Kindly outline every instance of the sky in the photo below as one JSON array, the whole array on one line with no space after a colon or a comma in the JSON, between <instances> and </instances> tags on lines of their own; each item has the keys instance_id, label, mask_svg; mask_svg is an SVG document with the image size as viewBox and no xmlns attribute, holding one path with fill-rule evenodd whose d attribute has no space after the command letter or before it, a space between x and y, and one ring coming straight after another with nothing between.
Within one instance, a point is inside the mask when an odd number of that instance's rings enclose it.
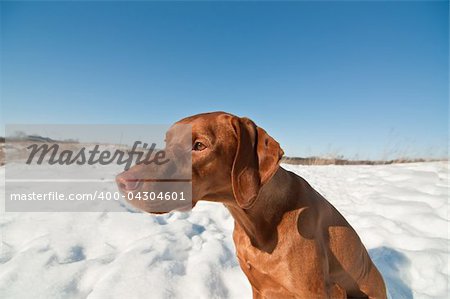
<instances>
[{"instance_id":1,"label":"sky","mask_svg":"<svg viewBox=\"0 0 450 299\"><path fill-rule=\"evenodd\" d=\"M192 114L220 110L251 118L277 140L288 156L341 156L354 159L384 159L402 157L444 157L448 155L448 81L449 61L448 2L148 2L84 2L1 2L1 136L6 124L169 124Z\"/></svg>"}]
</instances>

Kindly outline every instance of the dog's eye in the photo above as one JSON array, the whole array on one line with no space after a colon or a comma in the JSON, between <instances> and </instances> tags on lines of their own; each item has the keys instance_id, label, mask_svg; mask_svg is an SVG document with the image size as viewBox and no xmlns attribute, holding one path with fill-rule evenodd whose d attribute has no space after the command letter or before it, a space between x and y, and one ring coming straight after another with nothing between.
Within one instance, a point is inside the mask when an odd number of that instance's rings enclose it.
<instances>
[{"instance_id":1,"label":"dog's eye","mask_svg":"<svg viewBox=\"0 0 450 299\"><path fill-rule=\"evenodd\" d=\"M193 146L193 150L196 151L201 151L205 149L206 147L203 143L199 142L195 142Z\"/></svg>"}]
</instances>

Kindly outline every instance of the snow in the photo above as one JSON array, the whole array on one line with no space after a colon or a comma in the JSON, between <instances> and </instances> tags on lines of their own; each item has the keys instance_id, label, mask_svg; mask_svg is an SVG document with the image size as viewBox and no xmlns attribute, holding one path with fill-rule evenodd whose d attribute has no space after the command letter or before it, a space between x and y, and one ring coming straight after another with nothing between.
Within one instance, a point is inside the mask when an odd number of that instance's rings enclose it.
<instances>
[{"instance_id":1,"label":"snow","mask_svg":"<svg viewBox=\"0 0 450 299\"><path fill-rule=\"evenodd\" d=\"M122 213L1 213L0 218L1 239L0 264L0 298L35 298L229 298L252 298L250 285L238 265L232 240L233 220L221 204L201 202L190 212L153 216L124 209ZM447 298L449 291L449 270L448 255L449 241L448 164L443 162L371 166L304 166L282 165L287 169L298 173L337 207L357 231L386 280L391 298ZM4 201L4 183L5 167L0 167L0 195Z\"/></svg>"}]
</instances>

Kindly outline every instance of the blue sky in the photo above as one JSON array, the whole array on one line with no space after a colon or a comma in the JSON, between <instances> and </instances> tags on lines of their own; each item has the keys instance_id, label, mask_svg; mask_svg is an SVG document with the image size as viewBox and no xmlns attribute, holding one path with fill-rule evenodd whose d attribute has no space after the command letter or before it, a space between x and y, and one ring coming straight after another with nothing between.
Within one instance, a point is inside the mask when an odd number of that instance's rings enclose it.
<instances>
[{"instance_id":1,"label":"blue sky","mask_svg":"<svg viewBox=\"0 0 450 299\"><path fill-rule=\"evenodd\" d=\"M167 2L37 2L1 2L1 88L2 108L1 123L111 123L115 124L170 123L188 115L209 111L222 110L251 118L279 141L289 156L340 155L351 158L389 158L404 155L415 157L441 157L447 155L448 123L448 2L354 2Z\"/></svg>"}]
</instances>

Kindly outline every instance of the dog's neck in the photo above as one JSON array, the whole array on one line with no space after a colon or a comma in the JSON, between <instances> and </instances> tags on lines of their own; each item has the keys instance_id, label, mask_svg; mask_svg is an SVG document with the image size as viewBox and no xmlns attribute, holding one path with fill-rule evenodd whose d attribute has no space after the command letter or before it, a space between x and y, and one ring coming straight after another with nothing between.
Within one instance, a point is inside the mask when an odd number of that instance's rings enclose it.
<instances>
[{"instance_id":1,"label":"dog's neck","mask_svg":"<svg viewBox=\"0 0 450 299\"><path fill-rule=\"evenodd\" d=\"M250 209L242 209L235 203L226 203L225 205L229 210L236 222L245 232L249 238L253 246L270 254L275 248L278 242L278 237L277 226L280 223L285 212L296 209L302 205L301 200L302 194L293 193L292 190L299 190L299 188L294 188L294 185L304 182L301 178L294 174L279 167L274 176L264 185L261 188L255 203Z\"/></svg>"}]
</instances>

